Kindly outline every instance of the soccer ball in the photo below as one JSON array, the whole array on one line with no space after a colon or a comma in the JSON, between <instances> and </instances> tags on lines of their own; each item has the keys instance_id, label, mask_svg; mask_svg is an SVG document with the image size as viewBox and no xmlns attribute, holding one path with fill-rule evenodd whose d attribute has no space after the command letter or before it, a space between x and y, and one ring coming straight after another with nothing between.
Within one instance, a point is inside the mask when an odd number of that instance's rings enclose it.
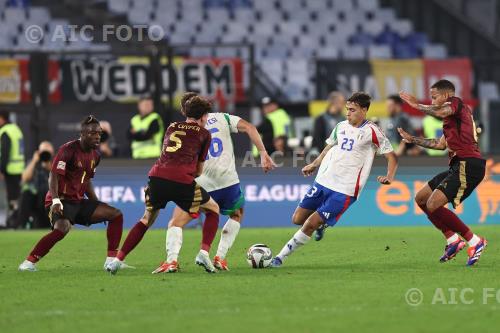
<instances>
[{"instance_id":1,"label":"soccer ball","mask_svg":"<svg viewBox=\"0 0 500 333\"><path fill-rule=\"evenodd\" d=\"M253 268L264 268L268 267L271 263L272 259L272 251L267 245L263 244L254 244L248 249L247 254L247 261L249 265Z\"/></svg>"}]
</instances>

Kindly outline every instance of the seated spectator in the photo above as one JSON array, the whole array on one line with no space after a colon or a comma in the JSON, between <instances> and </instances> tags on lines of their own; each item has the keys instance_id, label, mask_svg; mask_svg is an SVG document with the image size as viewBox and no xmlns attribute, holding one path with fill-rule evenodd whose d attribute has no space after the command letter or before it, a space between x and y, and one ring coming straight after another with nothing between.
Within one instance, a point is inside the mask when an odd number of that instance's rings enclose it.
<instances>
[{"instance_id":1,"label":"seated spectator","mask_svg":"<svg viewBox=\"0 0 500 333\"><path fill-rule=\"evenodd\" d=\"M329 136L337 124L345 119L343 112L345 105L345 98L342 93L334 91L329 94L328 101L329 103L324 113L316 117L314 124L313 131L313 137L312 148L319 152L321 152L325 146L325 141Z\"/></svg>"},{"instance_id":2,"label":"seated spectator","mask_svg":"<svg viewBox=\"0 0 500 333\"><path fill-rule=\"evenodd\" d=\"M37 152L35 151L31 160L23 172L21 178L21 195L19 201L19 212L17 218L17 228L50 228L50 222L44 206L45 196L48 190L48 180L54 153L54 149L51 143L47 141L40 142Z\"/></svg>"},{"instance_id":3,"label":"seated spectator","mask_svg":"<svg viewBox=\"0 0 500 333\"><path fill-rule=\"evenodd\" d=\"M403 112L403 100L397 95L391 95L387 97L386 105L388 116L388 120L385 124L384 132L390 141L397 156L401 156L405 153L412 156L419 155L421 151L420 147L413 144L409 144L403 141L397 130L399 127L415 136L415 132L410 123L408 115Z\"/></svg>"},{"instance_id":4,"label":"seated spectator","mask_svg":"<svg viewBox=\"0 0 500 333\"><path fill-rule=\"evenodd\" d=\"M99 149L103 157L111 157L115 155L117 148L116 142L112 134L112 129L111 124L107 121L100 121L100 125L102 129L101 142Z\"/></svg>"}]
</instances>

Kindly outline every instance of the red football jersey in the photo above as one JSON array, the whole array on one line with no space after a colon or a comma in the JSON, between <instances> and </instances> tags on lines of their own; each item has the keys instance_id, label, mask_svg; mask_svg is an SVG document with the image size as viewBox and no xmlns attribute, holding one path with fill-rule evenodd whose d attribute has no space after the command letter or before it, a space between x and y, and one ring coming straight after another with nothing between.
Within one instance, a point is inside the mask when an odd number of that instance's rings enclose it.
<instances>
[{"instance_id":1,"label":"red football jersey","mask_svg":"<svg viewBox=\"0 0 500 333\"><path fill-rule=\"evenodd\" d=\"M153 166L149 172L148 176L162 178L181 183L190 184L194 181L198 162L205 161L211 141L211 135L208 130L199 126L195 123L180 122L170 124L167 130L164 137L162 153L160 157Z\"/></svg>"},{"instance_id":2,"label":"red football jersey","mask_svg":"<svg viewBox=\"0 0 500 333\"><path fill-rule=\"evenodd\" d=\"M476 127L471 109L458 97L451 97L446 101L451 103L453 114L443 120L443 131L448 147L450 159L456 156L459 158L481 158L481 154L479 148Z\"/></svg>"},{"instance_id":3,"label":"red football jersey","mask_svg":"<svg viewBox=\"0 0 500 333\"><path fill-rule=\"evenodd\" d=\"M58 174L58 194L60 199L75 202L81 201L84 197L91 179L95 174L95 170L100 161L100 153L94 149L88 152L82 150L79 140L74 140L62 145L59 149L53 161L51 172ZM52 197L49 190L45 199L45 205L50 206L52 202Z\"/></svg>"}]
</instances>

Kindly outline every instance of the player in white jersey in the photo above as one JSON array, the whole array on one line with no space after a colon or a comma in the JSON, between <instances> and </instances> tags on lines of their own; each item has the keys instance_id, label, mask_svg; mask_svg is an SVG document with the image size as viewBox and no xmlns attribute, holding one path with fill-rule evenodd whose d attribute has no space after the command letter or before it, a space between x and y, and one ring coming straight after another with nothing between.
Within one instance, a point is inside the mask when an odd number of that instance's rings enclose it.
<instances>
[{"instance_id":1,"label":"player in white jersey","mask_svg":"<svg viewBox=\"0 0 500 333\"><path fill-rule=\"evenodd\" d=\"M357 199L369 176L375 153L382 154L388 159L388 168L386 176L380 176L376 179L382 184L389 184L393 181L397 167L397 159L390 143L379 127L365 119L370 105L370 96L361 92L356 92L346 101L347 121L339 122L326 141L327 145L316 160L302 169L302 173L306 176L312 175L319 166L319 171L312 186L300 202L292 217L293 223L302 226L288 242L272 262L273 267L280 267L285 259L299 247L309 241L313 233L325 226L334 226L342 215Z\"/></svg>"},{"instance_id":2,"label":"player in white jersey","mask_svg":"<svg viewBox=\"0 0 500 333\"><path fill-rule=\"evenodd\" d=\"M275 164L267 152L256 127L237 116L224 113L209 113L207 123L205 127L213 135L207 158L205 162L202 175L196 178L196 183L206 190L219 206L221 215L225 215L229 217L223 228L213 265L220 270L229 270L226 259L227 253L231 247L239 231L243 215L243 209L245 198L240 186L240 181L236 169L234 150L231 133L246 133L254 145L259 149L261 160L261 166L265 173L275 168ZM153 273L169 272L169 263L177 260L181 243L175 240L182 231L181 227L168 227L166 242L167 260L158 267ZM181 110L190 97L196 96L196 93L186 93L181 102Z\"/></svg>"}]
</instances>

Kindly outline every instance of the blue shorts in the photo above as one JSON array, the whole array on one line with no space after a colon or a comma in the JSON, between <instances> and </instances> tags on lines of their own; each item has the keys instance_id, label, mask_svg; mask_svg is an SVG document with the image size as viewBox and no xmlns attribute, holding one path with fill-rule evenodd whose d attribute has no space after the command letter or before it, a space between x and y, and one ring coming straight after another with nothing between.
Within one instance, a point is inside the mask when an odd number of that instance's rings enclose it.
<instances>
[{"instance_id":1,"label":"blue shorts","mask_svg":"<svg viewBox=\"0 0 500 333\"><path fill-rule=\"evenodd\" d=\"M230 215L239 209L244 206L245 200L244 195L242 191L239 183L237 183L228 187L210 192L208 192L212 198L216 201L220 208L220 213L223 215Z\"/></svg>"},{"instance_id":2,"label":"blue shorts","mask_svg":"<svg viewBox=\"0 0 500 333\"><path fill-rule=\"evenodd\" d=\"M300 202L299 207L310 210L313 210L319 213L325 223L330 226L334 226L346 210L356 201L356 197L352 197L329 189L315 182Z\"/></svg>"}]
</instances>

